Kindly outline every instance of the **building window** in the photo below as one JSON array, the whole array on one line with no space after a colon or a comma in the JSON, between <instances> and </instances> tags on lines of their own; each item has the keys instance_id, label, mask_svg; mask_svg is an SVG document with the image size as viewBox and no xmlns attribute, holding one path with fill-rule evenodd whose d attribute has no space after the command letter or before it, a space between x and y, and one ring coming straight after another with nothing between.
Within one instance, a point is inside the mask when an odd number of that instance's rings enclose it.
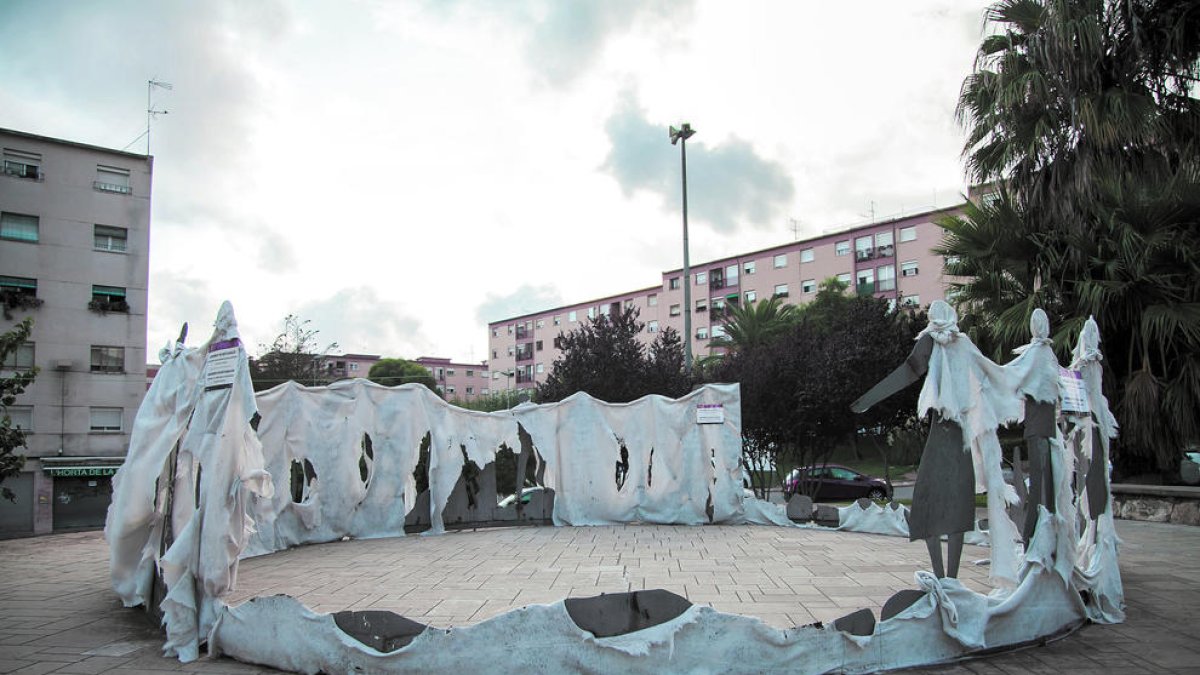
<instances>
[{"instance_id":1,"label":"building window","mask_svg":"<svg viewBox=\"0 0 1200 675\"><path fill-rule=\"evenodd\" d=\"M535 350L538 351L542 351L543 349L543 341L538 339L535 343Z\"/></svg>"},{"instance_id":2,"label":"building window","mask_svg":"<svg viewBox=\"0 0 1200 675\"><path fill-rule=\"evenodd\" d=\"M908 242L915 241L917 237L916 228L914 227L907 227L899 229L899 242Z\"/></svg>"},{"instance_id":3,"label":"building window","mask_svg":"<svg viewBox=\"0 0 1200 675\"><path fill-rule=\"evenodd\" d=\"M755 290L746 290L744 294L745 301L747 304L755 302L757 298Z\"/></svg>"},{"instance_id":4,"label":"building window","mask_svg":"<svg viewBox=\"0 0 1200 675\"><path fill-rule=\"evenodd\" d=\"M713 298L711 301L712 311L715 313L721 313L725 308L725 303L724 298Z\"/></svg>"},{"instance_id":5,"label":"building window","mask_svg":"<svg viewBox=\"0 0 1200 675\"><path fill-rule=\"evenodd\" d=\"M708 281L706 272L698 272L694 274L695 280L695 285L705 285Z\"/></svg>"},{"instance_id":6,"label":"building window","mask_svg":"<svg viewBox=\"0 0 1200 675\"><path fill-rule=\"evenodd\" d=\"M37 280L30 278L0 276L0 296L3 300L3 304L6 309L12 307L35 307L41 304L41 300L37 300Z\"/></svg>"},{"instance_id":7,"label":"building window","mask_svg":"<svg viewBox=\"0 0 1200 675\"><path fill-rule=\"evenodd\" d=\"M842 273L837 275L837 280L848 288L851 284L851 273Z\"/></svg>"},{"instance_id":8,"label":"building window","mask_svg":"<svg viewBox=\"0 0 1200 675\"><path fill-rule=\"evenodd\" d=\"M680 277L672 277L669 281L669 286L668 286L670 290L677 290L681 288Z\"/></svg>"},{"instance_id":9,"label":"building window","mask_svg":"<svg viewBox=\"0 0 1200 675\"><path fill-rule=\"evenodd\" d=\"M714 339L727 337L725 326L721 325L714 325L711 329L711 337Z\"/></svg>"},{"instance_id":10,"label":"building window","mask_svg":"<svg viewBox=\"0 0 1200 675\"><path fill-rule=\"evenodd\" d=\"M606 304L599 307L599 314L606 316L609 316L611 313L611 305Z\"/></svg>"},{"instance_id":11,"label":"building window","mask_svg":"<svg viewBox=\"0 0 1200 675\"><path fill-rule=\"evenodd\" d=\"M901 264L901 275L905 277L917 276L919 272L919 266L917 261L908 261Z\"/></svg>"},{"instance_id":12,"label":"building window","mask_svg":"<svg viewBox=\"0 0 1200 675\"><path fill-rule=\"evenodd\" d=\"M474 388L473 386L469 386L467 387L466 388L466 394L469 396L474 394Z\"/></svg>"},{"instance_id":13,"label":"building window","mask_svg":"<svg viewBox=\"0 0 1200 675\"><path fill-rule=\"evenodd\" d=\"M647 305L651 307L657 306L658 302L657 294L649 294L647 297Z\"/></svg>"},{"instance_id":14,"label":"building window","mask_svg":"<svg viewBox=\"0 0 1200 675\"><path fill-rule=\"evenodd\" d=\"M859 294L873 294L876 290L874 280L874 269L857 270L856 281L856 289Z\"/></svg>"},{"instance_id":15,"label":"building window","mask_svg":"<svg viewBox=\"0 0 1200 675\"><path fill-rule=\"evenodd\" d=\"M125 372L125 347L106 347L91 345L91 372Z\"/></svg>"},{"instance_id":16,"label":"building window","mask_svg":"<svg viewBox=\"0 0 1200 675\"><path fill-rule=\"evenodd\" d=\"M510 345L507 349L508 356L513 356L515 353L515 346Z\"/></svg>"},{"instance_id":17,"label":"building window","mask_svg":"<svg viewBox=\"0 0 1200 675\"><path fill-rule=\"evenodd\" d=\"M652 320L647 323L647 331L650 333L657 333L659 330L659 324L657 320Z\"/></svg>"},{"instance_id":18,"label":"building window","mask_svg":"<svg viewBox=\"0 0 1200 675\"><path fill-rule=\"evenodd\" d=\"M498 328L493 328L491 332L492 333L492 337L495 338L499 337L499 332Z\"/></svg>"},{"instance_id":19,"label":"building window","mask_svg":"<svg viewBox=\"0 0 1200 675\"><path fill-rule=\"evenodd\" d=\"M577 311L570 311L568 315L568 320L572 323L577 322Z\"/></svg>"},{"instance_id":20,"label":"building window","mask_svg":"<svg viewBox=\"0 0 1200 675\"><path fill-rule=\"evenodd\" d=\"M95 190L125 194L131 194L130 179L130 170L98 164L96 172L96 178L93 184Z\"/></svg>"},{"instance_id":21,"label":"building window","mask_svg":"<svg viewBox=\"0 0 1200 675\"><path fill-rule=\"evenodd\" d=\"M774 268L782 268L786 267L787 263L787 254L779 254L774 256Z\"/></svg>"},{"instance_id":22,"label":"building window","mask_svg":"<svg viewBox=\"0 0 1200 675\"><path fill-rule=\"evenodd\" d=\"M843 240L835 243L835 256L845 256L849 254L850 250L850 244L849 240Z\"/></svg>"},{"instance_id":23,"label":"building window","mask_svg":"<svg viewBox=\"0 0 1200 675\"><path fill-rule=\"evenodd\" d=\"M589 307L587 311L587 315L588 319L594 320L597 315L597 307Z\"/></svg>"},{"instance_id":24,"label":"building window","mask_svg":"<svg viewBox=\"0 0 1200 675\"><path fill-rule=\"evenodd\" d=\"M476 372L472 369L467 369L465 372L466 377L474 377L475 373Z\"/></svg>"},{"instance_id":25,"label":"building window","mask_svg":"<svg viewBox=\"0 0 1200 675\"><path fill-rule=\"evenodd\" d=\"M35 346L33 342L25 342L6 355L3 362L0 366L6 370L28 370L34 367Z\"/></svg>"},{"instance_id":26,"label":"building window","mask_svg":"<svg viewBox=\"0 0 1200 675\"><path fill-rule=\"evenodd\" d=\"M537 363L535 369L537 373L543 373L544 371L544 364L540 363Z\"/></svg>"},{"instance_id":27,"label":"building window","mask_svg":"<svg viewBox=\"0 0 1200 675\"><path fill-rule=\"evenodd\" d=\"M752 275L756 273L756 261L749 261L744 264L743 268L745 275Z\"/></svg>"},{"instance_id":28,"label":"building window","mask_svg":"<svg viewBox=\"0 0 1200 675\"><path fill-rule=\"evenodd\" d=\"M492 354L493 354L492 358L494 359L498 358L498 351L496 350L492 350Z\"/></svg>"},{"instance_id":29,"label":"building window","mask_svg":"<svg viewBox=\"0 0 1200 675\"><path fill-rule=\"evenodd\" d=\"M880 248L894 245L893 244L893 235L891 231L883 231L875 234L875 247Z\"/></svg>"},{"instance_id":30,"label":"building window","mask_svg":"<svg viewBox=\"0 0 1200 675\"><path fill-rule=\"evenodd\" d=\"M554 315L552 321L553 325L556 326L560 326L561 324L561 315Z\"/></svg>"},{"instance_id":31,"label":"building window","mask_svg":"<svg viewBox=\"0 0 1200 675\"><path fill-rule=\"evenodd\" d=\"M456 389L455 386L451 385L446 387L447 393L452 395L456 393Z\"/></svg>"},{"instance_id":32,"label":"building window","mask_svg":"<svg viewBox=\"0 0 1200 675\"><path fill-rule=\"evenodd\" d=\"M801 281L801 287L802 293L806 294L810 294L815 292L816 288L815 280L811 279Z\"/></svg>"},{"instance_id":33,"label":"building window","mask_svg":"<svg viewBox=\"0 0 1200 675\"><path fill-rule=\"evenodd\" d=\"M11 421L11 427L17 429L27 432L32 432L33 428L32 424L33 414L32 406L8 406L7 413Z\"/></svg>"},{"instance_id":34,"label":"building window","mask_svg":"<svg viewBox=\"0 0 1200 675\"><path fill-rule=\"evenodd\" d=\"M508 336L509 335L513 335L514 331L514 326L510 324L506 327Z\"/></svg>"},{"instance_id":35,"label":"building window","mask_svg":"<svg viewBox=\"0 0 1200 675\"><path fill-rule=\"evenodd\" d=\"M535 324L537 329L541 329L544 328L545 323L544 319L538 319Z\"/></svg>"},{"instance_id":36,"label":"building window","mask_svg":"<svg viewBox=\"0 0 1200 675\"><path fill-rule=\"evenodd\" d=\"M696 331L696 338L700 340L707 340L709 337L709 332L707 327L700 326Z\"/></svg>"},{"instance_id":37,"label":"building window","mask_svg":"<svg viewBox=\"0 0 1200 675\"><path fill-rule=\"evenodd\" d=\"M91 300L88 305L89 309L100 312L116 312L127 313L130 308L126 299L126 289L122 287L117 287L98 285L93 285Z\"/></svg>"},{"instance_id":38,"label":"building window","mask_svg":"<svg viewBox=\"0 0 1200 675\"><path fill-rule=\"evenodd\" d=\"M774 297L788 297L788 288L787 284L780 284L775 286L774 291Z\"/></svg>"},{"instance_id":39,"label":"building window","mask_svg":"<svg viewBox=\"0 0 1200 675\"><path fill-rule=\"evenodd\" d=\"M349 370L353 372L354 371L358 371L359 369L359 364L355 362L351 362L349 365Z\"/></svg>"},{"instance_id":40,"label":"building window","mask_svg":"<svg viewBox=\"0 0 1200 675\"><path fill-rule=\"evenodd\" d=\"M35 216L3 212L0 216L0 239L32 242L39 242L39 218Z\"/></svg>"},{"instance_id":41,"label":"building window","mask_svg":"<svg viewBox=\"0 0 1200 675\"><path fill-rule=\"evenodd\" d=\"M855 242L856 260L868 260L874 257L873 241L873 237L869 236L856 238Z\"/></svg>"},{"instance_id":42,"label":"building window","mask_svg":"<svg viewBox=\"0 0 1200 675\"><path fill-rule=\"evenodd\" d=\"M945 256L943 264L944 268L951 268L958 265L961 261L961 257L956 255L948 255L950 256Z\"/></svg>"},{"instance_id":43,"label":"building window","mask_svg":"<svg viewBox=\"0 0 1200 675\"><path fill-rule=\"evenodd\" d=\"M876 270L876 291L891 291L895 289L895 269L893 265L880 266Z\"/></svg>"},{"instance_id":44,"label":"building window","mask_svg":"<svg viewBox=\"0 0 1200 675\"><path fill-rule=\"evenodd\" d=\"M446 371L446 375L449 376L454 376L456 372L454 368L448 368Z\"/></svg>"},{"instance_id":45,"label":"building window","mask_svg":"<svg viewBox=\"0 0 1200 675\"><path fill-rule=\"evenodd\" d=\"M95 225L94 230L94 248L98 250L123 253L127 251L128 232L126 228L114 227L99 225Z\"/></svg>"},{"instance_id":46,"label":"building window","mask_svg":"<svg viewBox=\"0 0 1200 675\"><path fill-rule=\"evenodd\" d=\"M913 295L907 295L902 298L902 305L906 307L918 307L921 305L919 295L915 294Z\"/></svg>"},{"instance_id":47,"label":"building window","mask_svg":"<svg viewBox=\"0 0 1200 675\"><path fill-rule=\"evenodd\" d=\"M679 304L671 304L669 310L669 316L679 316L681 313L681 309Z\"/></svg>"},{"instance_id":48,"label":"building window","mask_svg":"<svg viewBox=\"0 0 1200 675\"><path fill-rule=\"evenodd\" d=\"M736 285L738 283L739 269L738 265L730 265L725 268L725 285L728 286Z\"/></svg>"},{"instance_id":49,"label":"building window","mask_svg":"<svg viewBox=\"0 0 1200 675\"><path fill-rule=\"evenodd\" d=\"M481 395L483 396L487 396L490 394L490 390L488 388L485 388L481 389Z\"/></svg>"},{"instance_id":50,"label":"building window","mask_svg":"<svg viewBox=\"0 0 1200 675\"><path fill-rule=\"evenodd\" d=\"M492 374L492 379L494 380L498 380L501 375L501 371L493 371Z\"/></svg>"},{"instance_id":51,"label":"building window","mask_svg":"<svg viewBox=\"0 0 1200 675\"><path fill-rule=\"evenodd\" d=\"M10 176L35 180L41 180L42 176L40 166L42 162L40 154L5 149L3 153L3 173Z\"/></svg>"},{"instance_id":52,"label":"building window","mask_svg":"<svg viewBox=\"0 0 1200 675\"><path fill-rule=\"evenodd\" d=\"M122 428L123 408L98 407L90 407L90 431L97 432L120 432Z\"/></svg>"},{"instance_id":53,"label":"building window","mask_svg":"<svg viewBox=\"0 0 1200 675\"><path fill-rule=\"evenodd\" d=\"M703 298L695 301L696 306L695 311L699 313L707 311L708 302L707 298Z\"/></svg>"},{"instance_id":54,"label":"building window","mask_svg":"<svg viewBox=\"0 0 1200 675\"><path fill-rule=\"evenodd\" d=\"M814 249L810 248L805 248L800 253L800 263L809 263L814 261L815 257Z\"/></svg>"}]
</instances>

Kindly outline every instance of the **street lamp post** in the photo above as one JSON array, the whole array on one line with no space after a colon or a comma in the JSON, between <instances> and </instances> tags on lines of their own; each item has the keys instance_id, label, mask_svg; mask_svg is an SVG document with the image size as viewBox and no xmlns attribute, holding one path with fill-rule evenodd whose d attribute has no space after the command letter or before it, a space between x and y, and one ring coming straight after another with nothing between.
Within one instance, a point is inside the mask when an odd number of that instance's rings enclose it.
<instances>
[{"instance_id":1,"label":"street lamp post","mask_svg":"<svg viewBox=\"0 0 1200 675\"><path fill-rule=\"evenodd\" d=\"M685 368L690 372L692 367L691 294L691 279L688 234L686 157L686 140L695 134L689 123L682 123L678 129L673 126L669 127L669 135L672 145L679 143L681 152L682 202L683 228L683 250L684 324Z\"/></svg>"}]
</instances>

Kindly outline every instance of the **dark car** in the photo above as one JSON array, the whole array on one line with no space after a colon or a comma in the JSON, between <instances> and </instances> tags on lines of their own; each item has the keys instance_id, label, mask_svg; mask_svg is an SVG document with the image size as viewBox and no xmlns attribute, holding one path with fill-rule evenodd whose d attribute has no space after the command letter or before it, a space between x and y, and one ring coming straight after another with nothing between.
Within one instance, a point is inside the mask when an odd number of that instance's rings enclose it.
<instances>
[{"instance_id":1,"label":"dark car","mask_svg":"<svg viewBox=\"0 0 1200 675\"><path fill-rule=\"evenodd\" d=\"M866 497L873 500L891 499L892 487L888 481L866 475L848 467L830 464L824 466L796 468L791 471L784 482L785 494L792 495L803 488L813 499L836 500L850 500Z\"/></svg>"}]
</instances>

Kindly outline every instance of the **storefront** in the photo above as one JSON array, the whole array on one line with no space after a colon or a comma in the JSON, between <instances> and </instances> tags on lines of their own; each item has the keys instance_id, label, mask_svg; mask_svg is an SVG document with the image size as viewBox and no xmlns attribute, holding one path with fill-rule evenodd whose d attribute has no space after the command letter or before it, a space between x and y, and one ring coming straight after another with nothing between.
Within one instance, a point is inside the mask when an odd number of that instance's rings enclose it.
<instances>
[{"instance_id":1,"label":"storefront","mask_svg":"<svg viewBox=\"0 0 1200 675\"><path fill-rule=\"evenodd\" d=\"M112 477L118 470L123 460L119 458L44 458L43 463L43 472L50 477L52 484L52 504L53 532L103 527L112 493Z\"/></svg>"}]
</instances>

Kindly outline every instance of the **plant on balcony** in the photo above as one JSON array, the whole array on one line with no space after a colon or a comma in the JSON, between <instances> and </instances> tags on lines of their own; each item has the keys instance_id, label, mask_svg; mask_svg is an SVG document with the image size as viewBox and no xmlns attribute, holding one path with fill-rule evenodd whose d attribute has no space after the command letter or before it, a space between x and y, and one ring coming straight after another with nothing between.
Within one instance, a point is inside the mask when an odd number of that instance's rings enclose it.
<instances>
[{"instance_id":1,"label":"plant on balcony","mask_svg":"<svg viewBox=\"0 0 1200 675\"><path fill-rule=\"evenodd\" d=\"M0 379L0 484L6 479L18 475L25 461L23 456L15 452L19 449L25 447L25 431L13 426L12 420L8 413L8 406L14 403L17 397L33 382L38 368L32 368L23 372L18 371ZM32 325L32 319L28 317L11 330L0 335L0 363L28 341ZM0 497L15 502L15 495L10 488L0 485Z\"/></svg>"},{"instance_id":2,"label":"plant on balcony","mask_svg":"<svg viewBox=\"0 0 1200 675\"><path fill-rule=\"evenodd\" d=\"M30 293L10 289L0 291L0 302L5 320L13 320L12 312L15 310L30 310L38 308L43 304L43 300Z\"/></svg>"},{"instance_id":3,"label":"plant on balcony","mask_svg":"<svg viewBox=\"0 0 1200 675\"><path fill-rule=\"evenodd\" d=\"M128 313L130 308L127 302L121 299L114 299L110 300L93 300L88 304L88 308L103 315L111 312Z\"/></svg>"}]
</instances>

